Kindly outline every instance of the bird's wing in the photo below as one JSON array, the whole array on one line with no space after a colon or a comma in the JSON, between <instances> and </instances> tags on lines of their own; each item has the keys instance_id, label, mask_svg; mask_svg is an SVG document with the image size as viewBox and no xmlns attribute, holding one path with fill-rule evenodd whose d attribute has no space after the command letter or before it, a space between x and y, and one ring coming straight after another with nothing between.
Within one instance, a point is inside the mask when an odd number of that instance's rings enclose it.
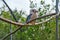
<instances>
[{"instance_id":1,"label":"bird's wing","mask_svg":"<svg viewBox=\"0 0 60 40\"><path fill-rule=\"evenodd\" d=\"M27 16L26 23L30 21L32 14L31 14Z\"/></svg>"}]
</instances>

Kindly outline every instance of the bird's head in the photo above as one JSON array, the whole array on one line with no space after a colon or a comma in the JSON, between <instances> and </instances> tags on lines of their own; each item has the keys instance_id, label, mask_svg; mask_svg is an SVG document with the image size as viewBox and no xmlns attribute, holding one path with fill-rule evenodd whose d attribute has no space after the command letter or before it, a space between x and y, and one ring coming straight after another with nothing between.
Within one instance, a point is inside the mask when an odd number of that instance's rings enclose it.
<instances>
[{"instance_id":1,"label":"bird's head","mask_svg":"<svg viewBox=\"0 0 60 40\"><path fill-rule=\"evenodd\" d=\"M32 14L36 14L38 11L35 9L31 9L30 12Z\"/></svg>"}]
</instances>

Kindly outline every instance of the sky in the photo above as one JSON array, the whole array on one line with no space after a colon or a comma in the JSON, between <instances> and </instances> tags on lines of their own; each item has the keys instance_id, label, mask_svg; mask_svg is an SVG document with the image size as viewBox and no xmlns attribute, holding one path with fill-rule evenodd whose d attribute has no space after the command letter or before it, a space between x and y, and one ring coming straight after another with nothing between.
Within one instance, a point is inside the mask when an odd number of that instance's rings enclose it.
<instances>
[{"instance_id":1,"label":"sky","mask_svg":"<svg viewBox=\"0 0 60 40\"><path fill-rule=\"evenodd\" d=\"M25 10L28 15L29 13L30 7L29 9L30 4L29 0L5 0L12 10L14 10L16 8L18 11L22 9L24 12ZM36 2L38 7L36 8L40 7L40 1L38 0L31 0L35 2L34 3ZM51 0L45 0L45 3L48 4L52 5L52 4ZM3 2L0 0L0 7L4 6L3 5Z\"/></svg>"}]
</instances>

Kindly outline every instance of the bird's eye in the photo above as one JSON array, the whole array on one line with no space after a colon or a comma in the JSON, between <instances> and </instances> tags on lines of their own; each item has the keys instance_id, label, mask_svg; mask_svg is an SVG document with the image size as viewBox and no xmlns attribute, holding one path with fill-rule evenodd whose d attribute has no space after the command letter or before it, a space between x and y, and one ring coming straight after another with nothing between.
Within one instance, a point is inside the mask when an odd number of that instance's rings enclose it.
<instances>
[{"instance_id":1,"label":"bird's eye","mask_svg":"<svg viewBox=\"0 0 60 40\"><path fill-rule=\"evenodd\" d=\"M35 11L33 10L32 10L33 12Z\"/></svg>"}]
</instances>

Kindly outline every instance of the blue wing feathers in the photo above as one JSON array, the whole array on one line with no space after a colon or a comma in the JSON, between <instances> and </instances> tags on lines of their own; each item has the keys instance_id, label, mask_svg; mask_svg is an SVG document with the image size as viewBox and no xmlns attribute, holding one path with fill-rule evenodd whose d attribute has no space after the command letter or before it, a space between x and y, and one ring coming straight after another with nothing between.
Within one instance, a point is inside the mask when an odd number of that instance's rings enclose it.
<instances>
[{"instance_id":1,"label":"blue wing feathers","mask_svg":"<svg viewBox=\"0 0 60 40\"><path fill-rule=\"evenodd\" d=\"M28 15L28 16L26 20L26 24L29 20L30 22L31 16L32 14Z\"/></svg>"}]
</instances>

